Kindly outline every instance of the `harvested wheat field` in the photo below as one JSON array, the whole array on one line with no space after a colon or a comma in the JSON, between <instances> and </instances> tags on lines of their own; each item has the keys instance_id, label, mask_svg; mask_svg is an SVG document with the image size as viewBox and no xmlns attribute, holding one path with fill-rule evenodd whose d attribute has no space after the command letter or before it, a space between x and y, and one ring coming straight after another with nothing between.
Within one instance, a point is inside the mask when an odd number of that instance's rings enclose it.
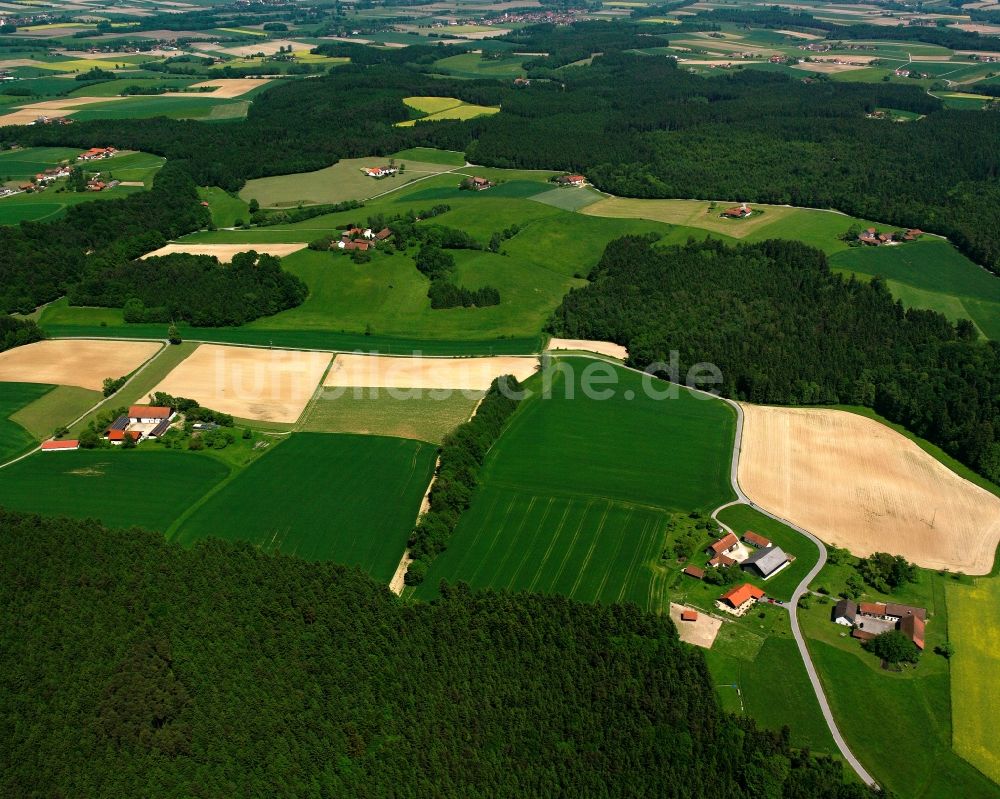
<instances>
[{"instance_id":1,"label":"harvested wheat field","mask_svg":"<svg viewBox=\"0 0 1000 799\"><path fill-rule=\"evenodd\" d=\"M40 383L76 386L93 390L101 390L104 378L128 375L158 351L162 345L156 342L87 340L48 340L22 346L0 353L0 381Z\"/></svg>"},{"instance_id":2,"label":"harvested wheat field","mask_svg":"<svg viewBox=\"0 0 1000 799\"><path fill-rule=\"evenodd\" d=\"M1000 535L1000 498L961 478L902 435L873 420L845 411L754 406L744 404L744 426L738 480L745 494L758 505L801 526L828 543L847 549L861 557L879 551L901 555L923 567L983 574L990 572Z\"/></svg>"},{"instance_id":3,"label":"harvested wheat field","mask_svg":"<svg viewBox=\"0 0 1000 799\"><path fill-rule=\"evenodd\" d=\"M444 389L482 391L488 389L494 378L500 375L510 374L523 381L534 373L538 364L536 358L518 357L444 358L379 356L355 354L343 354L336 357L324 383L328 387L357 387L419 389Z\"/></svg>"},{"instance_id":4,"label":"harvested wheat field","mask_svg":"<svg viewBox=\"0 0 1000 799\"><path fill-rule=\"evenodd\" d=\"M268 78L248 78L234 79L213 79L194 84L187 88L194 89L213 88L213 91L198 92L194 96L224 99L236 98L272 81ZM173 96L192 97L192 91L185 92L169 92L162 96Z\"/></svg>"},{"instance_id":5,"label":"harvested wheat field","mask_svg":"<svg viewBox=\"0 0 1000 799\"><path fill-rule=\"evenodd\" d=\"M305 248L307 243L270 243L248 244L199 244L171 243L140 257L143 259L180 253L215 256L221 263L227 263L231 261L234 255L252 250L258 253L284 257Z\"/></svg>"},{"instance_id":6,"label":"harvested wheat field","mask_svg":"<svg viewBox=\"0 0 1000 799\"><path fill-rule=\"evenodd\" d=\"M629 353L625 347L612 342L591 340L551 338L546 349L550 351L563 350L574 350L592 352L623 360L627 359Z\"/></svg>"},{"instance_id":7,"label":"harvested wheat field","mask_svg":"<svg viewBox=\"0 0 1000 799\"><path fill-rule=\"evenodd\" d=\"M203 344L173 370L154 390L194 399L204 406L245 419L290 423L297 420L319 384L331 358L330 353Z\"/></svg>"}]
</instances>

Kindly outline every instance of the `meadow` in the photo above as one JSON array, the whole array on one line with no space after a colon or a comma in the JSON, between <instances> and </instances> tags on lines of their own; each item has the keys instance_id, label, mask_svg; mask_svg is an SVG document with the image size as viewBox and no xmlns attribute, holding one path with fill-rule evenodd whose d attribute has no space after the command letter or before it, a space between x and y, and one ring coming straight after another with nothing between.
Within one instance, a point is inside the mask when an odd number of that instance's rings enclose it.
<instances>
[{"instance_id":1,"label":"meadow","mask_svg":"<svg viewBox=\"0 0 1000 799\"><path fill-rule=\"evenodd\" d=\"M46 384L0 382L0 462L4 462L32 448L37 442L37 438L22 425L10 418L14 414L35 402L54 388Z\"/></svg>"},{"instance_id":2,"label":"meadow","mask_svg":"<svg viewBox=\"0 0 1000 799\"><path fill-rule=\"evenodd\" d=\"M830 260L831 268L846 274L852 273L862 276L880 275L888 280L905 304L939 311L953 320L957 317L972 319L987 338L1000 340L1000 280L966 258L947 242L936 239L927 239L898 247L850 248L834 255Z\"/></svg>"},{"instance_id":3,"label":"meadow","mask_svg":"<svg viewBox=\"0 0 1000 799\"><path fill-rule=\"evenodd\" d=\"M218 228L232 227L239 221L245 222L249 220L249 211L247 203L241 199L217 187L202 187L197 190L201 201L208 203L213 225Z\"/></svg>"},{"instance_id":4,"label":"meadow","mask_svg":"<svg viewBox=\"0 0 1000 799\"><path fill-rule=\"evenodd\" d=\"M526 400L488 456L471 508L464 515L445 552L434 561L416 596L434 596L440 579L468 581L473 586L562 593L586 601L633 601L648 610L665 609L670 571L660 557L666 544L671 511L709 510L733 496L728 477L735 417L726 404L696 398L684 389L676 399L656 400L643 393L643 378L624 369L603 364L591 368L615 381L614 396L603 401L580 393L583 370L596 361L586 358L565 358L555 372L550 399L538 393ZM538 392L544 390L543 377L535 377L527 384Z\"/></svg>"},{"instance_id":5,"label":"meadow","mask_svg":"<svg viewBox=\"0 0 1000 799\"><path fill-rule=\"evenodd\" d=\"M953 743L955 751L996 782L1000 783L1000 756L993 740L996 719L1000 717L1000 700L992 680L1000 671L1000 622L996 610L1000 605L1000 578L978 578L972 586L949 582L946 593L949 621L949 636L957 651L951 662L951 688Z\"/></svg>"},{"instance_id":6,"label":"meadow","mask_svg":"<svg viewBox=\"0 0 1000 799\"><path fill-rule=\"evenodd\" d=\"M215 459L188 452L127 450L113 449L36 454L0 471L0 505L11 509L48 515L60 515L83 519L95 518L112 527L139 526L164 532L180 513L226 476L227 467Z\"/></svg>"},{"instance_id":7,"label":"meadow","mask_svg":"<svg viewBox=\"0 0 1000 799\"><path fill-rule=\"evenodd\" d=\"M349 433L414 439L437 444L441 442L446 434L470 417L483 392L453 393L446 398L436 399L429 397L401 399L392 396L384 389L360 388L346 391L340 396L329 396L334 392L325 392L309 405L298 428L304 432Z\"/></svg>"},{"instance_id":8,"label":"meadow","mask_svg":"<svg viewBox=\"0 0 1000 799\"><path fill-rule=\"evenodd\" d=\"M312 560L332 560L361 567L377 580L387 583L397 567L433 470L436 449L428 444L396 438L310 433L297 433L280 443L191 510L172 531L173 539L188 544L206 537L247 540L269 552L279 552ZM280 501L272 494L275 485L282 485Z\"/></svg>"},{"instance_id":9,"label":"meadow","mask_svg":"<svg viewBox=\"0 0 1000 799\"><path fill-rule=\"evenodd\" d=\"M506 55L499 58L484 59L481 54L473 53L463 53L458 55L450 56L439 60L434 63L435 70L452 76L467 78L483 78L487 77L502 78L514 78L524 74L522 63L528 59L524 56Z\"/></svg>"}]
</instances>

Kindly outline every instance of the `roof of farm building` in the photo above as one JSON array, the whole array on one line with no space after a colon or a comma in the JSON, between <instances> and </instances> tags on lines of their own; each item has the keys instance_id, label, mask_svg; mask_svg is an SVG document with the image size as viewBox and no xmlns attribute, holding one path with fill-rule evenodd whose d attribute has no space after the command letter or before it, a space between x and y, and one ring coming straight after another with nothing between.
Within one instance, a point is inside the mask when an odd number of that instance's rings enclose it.
<instances>
[{"instance_id":1,"label":"roof of farm building","mask_svg":"<svg viewBox=\"0 0 1000 799\"><path fill-rule=\"evenodd\" d=\"M752 531L746 531L743 537L743 540L759 547L767 547L771 544L770 540Z\"/></svg>"},{"instance_id":2,"label":"roof of farm building","mask_svg":"<svg viewBox=\"0 0 1000 799\"><path fill-rule=\"evenodd\" d=\"M731 589L722 595L721 599L728 602L734 607L739 607L749 600L762 598L766 594L763 590L749 583L745 583L741 585Z\"/></svg>"},{"instance_id":3,"label":"roof of farm building","mask_svg":"<svg viewBox=\"0 0 1000 799\"><path fill-rule=\"evenodd\" d=\"M775 572L789 560L789 556L779 547L769 547L756 551L740 564L743 567L753 567L765 577L769 576Z\"/></svg>"},{"instance_id":4,"label":"roof of farm building","mask_svg":"<svg viewBox=\"0 0 1000 799\"><path fill-rule=\"evenodd\" d=\"M734 533L730 533L712 544L711 547L712 551L718 554L728 550L739 542Z\"/></svg>"},{"instance_id":5,"label":"roof of farm building","mask_svg":"<svg viewBox=\"0 0 1000 799\"><path fill-rule=\"evenodd\" d=\"M169 407L157 406L135 405L129 407L128 417L132 418L147 418L160 419L167 418L171 415L171 411Z\"/></svg>"},{"instance_id":6,"label":"roof of farm building","mask_svg":"<svg viewBox=\"0 0 1000 799\"><path fill-rule=\"evenodd\" d=\"M74 450L79 448L79 441L74 439L66 439L64 440L51 440L43 442L41 446L41 450Z\"/></svg>"}]
</instances>

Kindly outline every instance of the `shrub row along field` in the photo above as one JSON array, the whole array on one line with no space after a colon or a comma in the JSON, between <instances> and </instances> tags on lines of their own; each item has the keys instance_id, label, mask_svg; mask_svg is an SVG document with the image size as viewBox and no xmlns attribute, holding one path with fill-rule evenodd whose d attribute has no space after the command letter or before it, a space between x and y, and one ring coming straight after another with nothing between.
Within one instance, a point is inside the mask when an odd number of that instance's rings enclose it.
<instances>
[{"instance_id":1,"label":"shrub row along field","mask_svg":"<svg viewBox=\"0 0 1000 799\"><path fill-rule=\"evenodd\" d=\"M698 399L684 390L674 399L658 401L644 395L641 377L622 368L602 365L598 368L618 381L614 397L603 401L583 396L579 380L582 370L595 361L574 357L560 362L573 367L574 375L556 372L551 399L538 394L525 401L486 460L480 487L444 553L435 560L416 596L433 596L441 579L470 581L470 585L560 593L586 601L631 601L655 611L665 607L665 571L660 562L669 511L709 510L732 496L729 471L734 423L733 412L723 403ZM526 383L533 391L542 388L541 376Z\"/></svg>"},{"instance_id":2,"label":"shrub row along field","mask_svg":"<svg viewBox=\"0 0 1000 799\"><path fill-rule=\"evenodd\" d=\"M310 560L332 560L362 568L376 579L387 584L400 560L433 470L435 448L425 443L385 437L300 433L279 444L212 495L179 524L174 538L186 544L208 537L250 541L266 551L287 553Z\"/></svg>"}]
</instances>

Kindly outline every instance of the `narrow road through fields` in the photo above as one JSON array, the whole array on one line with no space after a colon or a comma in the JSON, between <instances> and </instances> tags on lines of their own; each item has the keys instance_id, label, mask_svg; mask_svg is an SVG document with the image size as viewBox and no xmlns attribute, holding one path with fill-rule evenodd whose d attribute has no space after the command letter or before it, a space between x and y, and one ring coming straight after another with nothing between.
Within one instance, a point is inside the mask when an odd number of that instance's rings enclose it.
<instances>
[{"instance_id":1,"label":"narrow road through fields","mask_svg":"<svg viewBox=\"0 0 1000 799\"><path fill-rule=\"evenodd\" d=\"M826 546L811 533L788 520L778 516L757 505L744 494L737 479L741 449L744 417L742 407L736 401L720 398L734 408L737 415L731 470L731 484L738 498L720 506L713 511L712 516L721 526L732 532L728 527L718 520L718 514L726 508L744 503L756 511L789 527L813 542L819 550L819 557L815 565L805 576L795 589L789 602L782 605L789 611L793 636L828 728L842 756L863 782L872 787L879 788L878 783L853 754L838 728L810 654L798 620L798 603L803 594L808 593L808 587L825 565L827 560Z\"/></svg>"}]
</instances>

